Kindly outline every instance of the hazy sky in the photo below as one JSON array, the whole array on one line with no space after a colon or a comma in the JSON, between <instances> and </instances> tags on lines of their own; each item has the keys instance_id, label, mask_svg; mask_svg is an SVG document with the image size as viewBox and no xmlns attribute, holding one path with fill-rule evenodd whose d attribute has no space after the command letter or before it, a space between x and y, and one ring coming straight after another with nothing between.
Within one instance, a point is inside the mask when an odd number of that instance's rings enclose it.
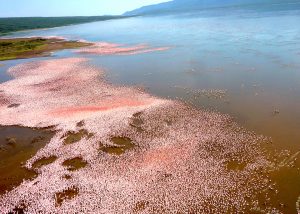
<instances>
[{"instance_id":1,"label":"hazy sky","mask_svg":"<svg viewBox=\"0 0 300 214\"><path fill-rule=\"evenodd\" d=\"M146 5L169 1L167 0L0 0L0 17L40 16L65 16L88 15L98 15L111 14L116 15L132 9Z\"/></svg>"}]
</instances>

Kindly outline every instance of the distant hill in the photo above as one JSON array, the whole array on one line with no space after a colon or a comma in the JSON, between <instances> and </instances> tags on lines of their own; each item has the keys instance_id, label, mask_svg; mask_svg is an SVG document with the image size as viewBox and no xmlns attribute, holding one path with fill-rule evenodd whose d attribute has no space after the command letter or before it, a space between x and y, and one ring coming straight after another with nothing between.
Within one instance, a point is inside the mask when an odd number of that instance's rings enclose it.
<instances>
[{"instance_id":1,"label":"distant hill","mask_svg":"<svg viewBox=\"0 0 300 214\"><path fill-rule=\"evenodd\" d=\"M98 21L102 21L114 19L127 18L123 16L77 16L75 17L36 17L4 18L0 18L0 36L11 32L25 30L48 28L64 26L68 25L85 23Z\"/></svg>"},{"instance_id":2,"label":"distant hill","mask_svg":"<svg viewBox=\"0 0 300 214\"><path fill-rule=\"evenodd\" d=\"M228 7L248 7L255 6L259 7L261 5L265 6L269 5L272 6L276 5L279 8L281 4L285 8L292 8L295 3L299 9L300 0L175 0L173 1L167 2L143 7L124 13L124 15L137 15L158 14L172 12L181 12L195 10L200 10L213 8Z\"/></svg>"}]
</instances>

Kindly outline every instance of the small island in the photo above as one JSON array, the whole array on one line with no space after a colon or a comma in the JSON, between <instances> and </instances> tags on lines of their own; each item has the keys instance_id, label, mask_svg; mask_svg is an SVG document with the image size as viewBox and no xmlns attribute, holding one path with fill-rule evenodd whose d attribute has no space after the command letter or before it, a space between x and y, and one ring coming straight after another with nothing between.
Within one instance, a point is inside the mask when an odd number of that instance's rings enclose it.
<instances>
[{"instance_id":1,"label":"small island","mask_svg":"<svg viewBox=\"0 0 300 214\"><path fill-rule=\"evenodd\" d=\"M18 59L23 59L28 58L48 56L54 51L65 49L71 49L75 48L86 47L92 45L91 43L76 41L71 41L65 40L61 38L54 38L33 37L31 38L24 38L0 39L0 61Z\"/></svg>"}]
</instances>

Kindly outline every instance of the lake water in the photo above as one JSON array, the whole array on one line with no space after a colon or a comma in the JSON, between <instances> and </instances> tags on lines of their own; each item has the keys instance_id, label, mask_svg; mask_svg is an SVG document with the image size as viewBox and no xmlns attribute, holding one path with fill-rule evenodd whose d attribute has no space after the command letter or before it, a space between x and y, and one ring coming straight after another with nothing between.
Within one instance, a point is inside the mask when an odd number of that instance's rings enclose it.
<instances>
[{"instance_id":1,"label":"lake water","mask_svg":"<svg viewBox=\"0 0 300 214\"><path fill-rule=\"evenodd\" d=\"M92 64L105 69L108 81L118 84L142 86L151 93L158 96L184 100L194 106L214 110L231 115L237 122L248 129L272 138L275 149L288 149L294 152L300 151L300 10L291 11L265 12L238 11L224 12L217 11L156 17L141 17L92 23L42 30L15 33L11 36L63 36L70 39L84 39L90 41L103 41L128 45L145 44L156 47L167 46L172 47L168 51L125 56L90 56ZM295 170L286 170L277 175L279 197L287 206L286 210L290 213L294 213L296 200L300 193L300 176L299 172L300 162L296 161ZM32 61L32 59L2 62L4 66L0 66L0 81L5 81L9 78L5 73L8 67L26 61ZM56 52L53 57L80 56L69 51Z\"/></svg>"}]
</instances>

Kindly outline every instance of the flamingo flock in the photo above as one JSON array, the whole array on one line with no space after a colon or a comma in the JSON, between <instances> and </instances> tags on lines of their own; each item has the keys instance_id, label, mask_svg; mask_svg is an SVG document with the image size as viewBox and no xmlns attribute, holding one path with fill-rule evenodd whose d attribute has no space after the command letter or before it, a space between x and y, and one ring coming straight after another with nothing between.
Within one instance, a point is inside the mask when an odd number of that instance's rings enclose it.
<instances>
[{"instance_id":1,"label":"flamingo flock","mask_svg":"<svg viewBox=\"0 0 300 214\"><path fill-rule=\"evenodd\" d=\"M103 77L104 71L91 66L86 58L62 58L21 64L9 69L8 73L15 78L0 85L0 95L5 101L0 101L0 125L18 125L28 127L54 127L56 134L47 145L25 163L25 167L32 169L35 162L44 158L57 157L56 161L37 169L39 176L32 180L24 180L23 183L0 197L0 213L8 213L19 207L30 213L242 213L257 208L257 195L269 185L268 174L273 165L259 145L267 139L239 127L229 116L213 112L196 109L180 102L158 98L133 87L116 86L106 82ZM155 50L144 46L125 48L109 44L98 44L94 47L81 49L80 53L112 54L139 53ZM107 146L119 147L111 140L114 137L130 139L134 146L119 155L107 153L100 147ZM71 171L62 163L78 157L86 163L82 168ZM82 131L89 134L70 144L64 144L67 133L76 133ZM227 168L232 161L242 163L245 167L236 170ZM7 108L7 106L14 103L20 104L15 108ZM139 115L139 123L134 125L135 115ZM272 211L273 207L263 207L264 211ZM67 195L68 191L72 193L69 197L57 198L63 195Z\"/></svg>"}]
</instances>

